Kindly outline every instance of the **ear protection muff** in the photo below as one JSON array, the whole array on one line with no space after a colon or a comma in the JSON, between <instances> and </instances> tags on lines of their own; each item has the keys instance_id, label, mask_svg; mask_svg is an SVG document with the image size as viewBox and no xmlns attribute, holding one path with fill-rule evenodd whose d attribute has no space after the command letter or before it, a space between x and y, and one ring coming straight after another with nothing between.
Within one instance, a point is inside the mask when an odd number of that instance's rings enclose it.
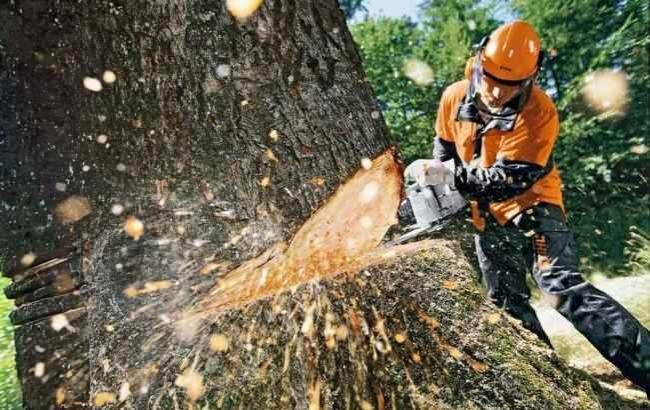
<instances>
[{"instance_id":1,"label":"ear protection muff","mask_svg":"<svg viewBox=\"0 0 650 410\"><path fill-rule=\"evenodd\" d=\"M545 50L541 49L540 50L537 62L537 71L539 72L541 69L544 63L545 62L546 54Z\"/></svg>"}]
</instances>

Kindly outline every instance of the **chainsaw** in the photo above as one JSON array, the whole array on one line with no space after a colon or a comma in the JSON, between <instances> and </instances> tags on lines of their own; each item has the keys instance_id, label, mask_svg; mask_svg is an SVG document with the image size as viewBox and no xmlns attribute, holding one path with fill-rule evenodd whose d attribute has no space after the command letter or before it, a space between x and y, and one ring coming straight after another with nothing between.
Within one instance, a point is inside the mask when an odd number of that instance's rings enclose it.
<instances>
[{"instance_id":1,"label":"chainsaw","mask_svg":"<svg viewBox=\"0 0 650 410\"><path fill-rule=\"evenodd\" d=\"M400 224L406 226L407 233L386 243L385 246L391 246L401 244L420 236L441 230L457 215L466 209L467 202L458 191L447 184L421 186L415 182L405 187L406 197L401 203L398 212L398 220Z\"/></svg>"}]
</instances>

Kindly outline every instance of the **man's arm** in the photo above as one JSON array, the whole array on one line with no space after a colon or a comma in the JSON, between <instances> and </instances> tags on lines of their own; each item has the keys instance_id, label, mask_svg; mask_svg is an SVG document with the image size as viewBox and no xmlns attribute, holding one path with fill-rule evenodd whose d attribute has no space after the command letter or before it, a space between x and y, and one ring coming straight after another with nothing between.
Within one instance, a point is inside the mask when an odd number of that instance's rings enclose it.
<instances>
[{"instance_id":1,"label":"man's arm","mask_svg":"<svg viewBox=\"0 0 650 410\"><path fill-rule=\"evenodd\" d=\"M444 139L438 136L434 137L433 154L433 158L444 162L454 158L456 164L460 162L460 160L456 150L455 143Z\"/></svg>"},{"instance_id":2,"label":"man's arm","mask_svg":"<svg viewBox=\"0 0 650 410\"><path fill-rule=\"evenodd\" d=\"M486 168L467 166L461 164L456 166L455 185L457 189L471 198L484 202L499 202L519 195L526 191L537 181L547 174L552 167L552 162L543 167L537 164L521 161L499 160L493 166Z\"/></svg>"},{"instance_id":3,"label":"man's arm","mask_svg":"<svg viewBox=\"0 0 650 410\"><path fill-rule=\"evenodd\" d=\"M433 158L443 162L453 159L456 165L455 180L455 187L473 199L477 199L486 202L498 202L519 195L525 191L537 181L549 172L552 167L552 160L548 161L546 168L534 163L522 161L499 160L492 167L486 168L475 167L463 165L457 153L454 143L437 136L434 140Z\"/></svg>"}]
</instances>

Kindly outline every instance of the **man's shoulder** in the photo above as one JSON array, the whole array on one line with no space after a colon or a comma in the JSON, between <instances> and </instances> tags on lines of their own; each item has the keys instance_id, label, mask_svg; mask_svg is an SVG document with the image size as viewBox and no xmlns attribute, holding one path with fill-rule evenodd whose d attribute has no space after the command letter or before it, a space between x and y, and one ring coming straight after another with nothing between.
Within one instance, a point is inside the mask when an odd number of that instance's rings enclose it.
<instances>
[{"instance_id":1,"label":"man's shoulder","mask_svg":"<svg viewBox=\"0 0 650 410\"><path fill-rule=\"evenodd\" d=\"M443 100L452 102L461 101L465 96L467 92L469 86L469 82L467 79L463 79L452 84L446 87L442 95Z\"/></svg>"},{"instance_id":2,"label":"man's shoulder","mask_svg":"<svg viewBox=\"0 0 650 410\"><path fill-rule=\"evenodd\" d=\"M531 93L529 101L521 113L524 125L529 128L536 129L543 127L550 129L555 129L549 135L555 136L559 130L559 118L557 110L551 97L540 87L535 85Z\"/></svg>"},{"instance_id":3,"label":"man's shoulder","mask_svg":"<svg viewBox=\"0 0 650 410\"><path fill-rule=\"evenodd\" d=\"M556 112L555 104L549 95L542 88L537 85L534 85L530 97L529 111L533 111L537 112L541 111L548 112Z\"/></svg>"}]
</instances>

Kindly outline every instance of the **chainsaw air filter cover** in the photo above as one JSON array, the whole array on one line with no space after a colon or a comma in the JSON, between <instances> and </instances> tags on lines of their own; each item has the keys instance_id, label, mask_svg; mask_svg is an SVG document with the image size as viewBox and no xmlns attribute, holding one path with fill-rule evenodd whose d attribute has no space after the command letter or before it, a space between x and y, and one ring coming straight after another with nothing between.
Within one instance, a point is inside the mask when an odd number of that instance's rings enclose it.
<instances>
[{"instance_id":1,"label":"chainsaw air filter cover","mask_svg":"<svg viewBox=\"0 0 650 410\"><path fill-rule=\"evenodd\" d=\"M418 227L427 227L433 225L462 210L466 207L466 201L457 190L450 189L449 185L426 186L422 187L416 184L406 188L407 197L400 206L399 215L400 222L407 223L414 221Z\"/></svg>"}]
</instances>

